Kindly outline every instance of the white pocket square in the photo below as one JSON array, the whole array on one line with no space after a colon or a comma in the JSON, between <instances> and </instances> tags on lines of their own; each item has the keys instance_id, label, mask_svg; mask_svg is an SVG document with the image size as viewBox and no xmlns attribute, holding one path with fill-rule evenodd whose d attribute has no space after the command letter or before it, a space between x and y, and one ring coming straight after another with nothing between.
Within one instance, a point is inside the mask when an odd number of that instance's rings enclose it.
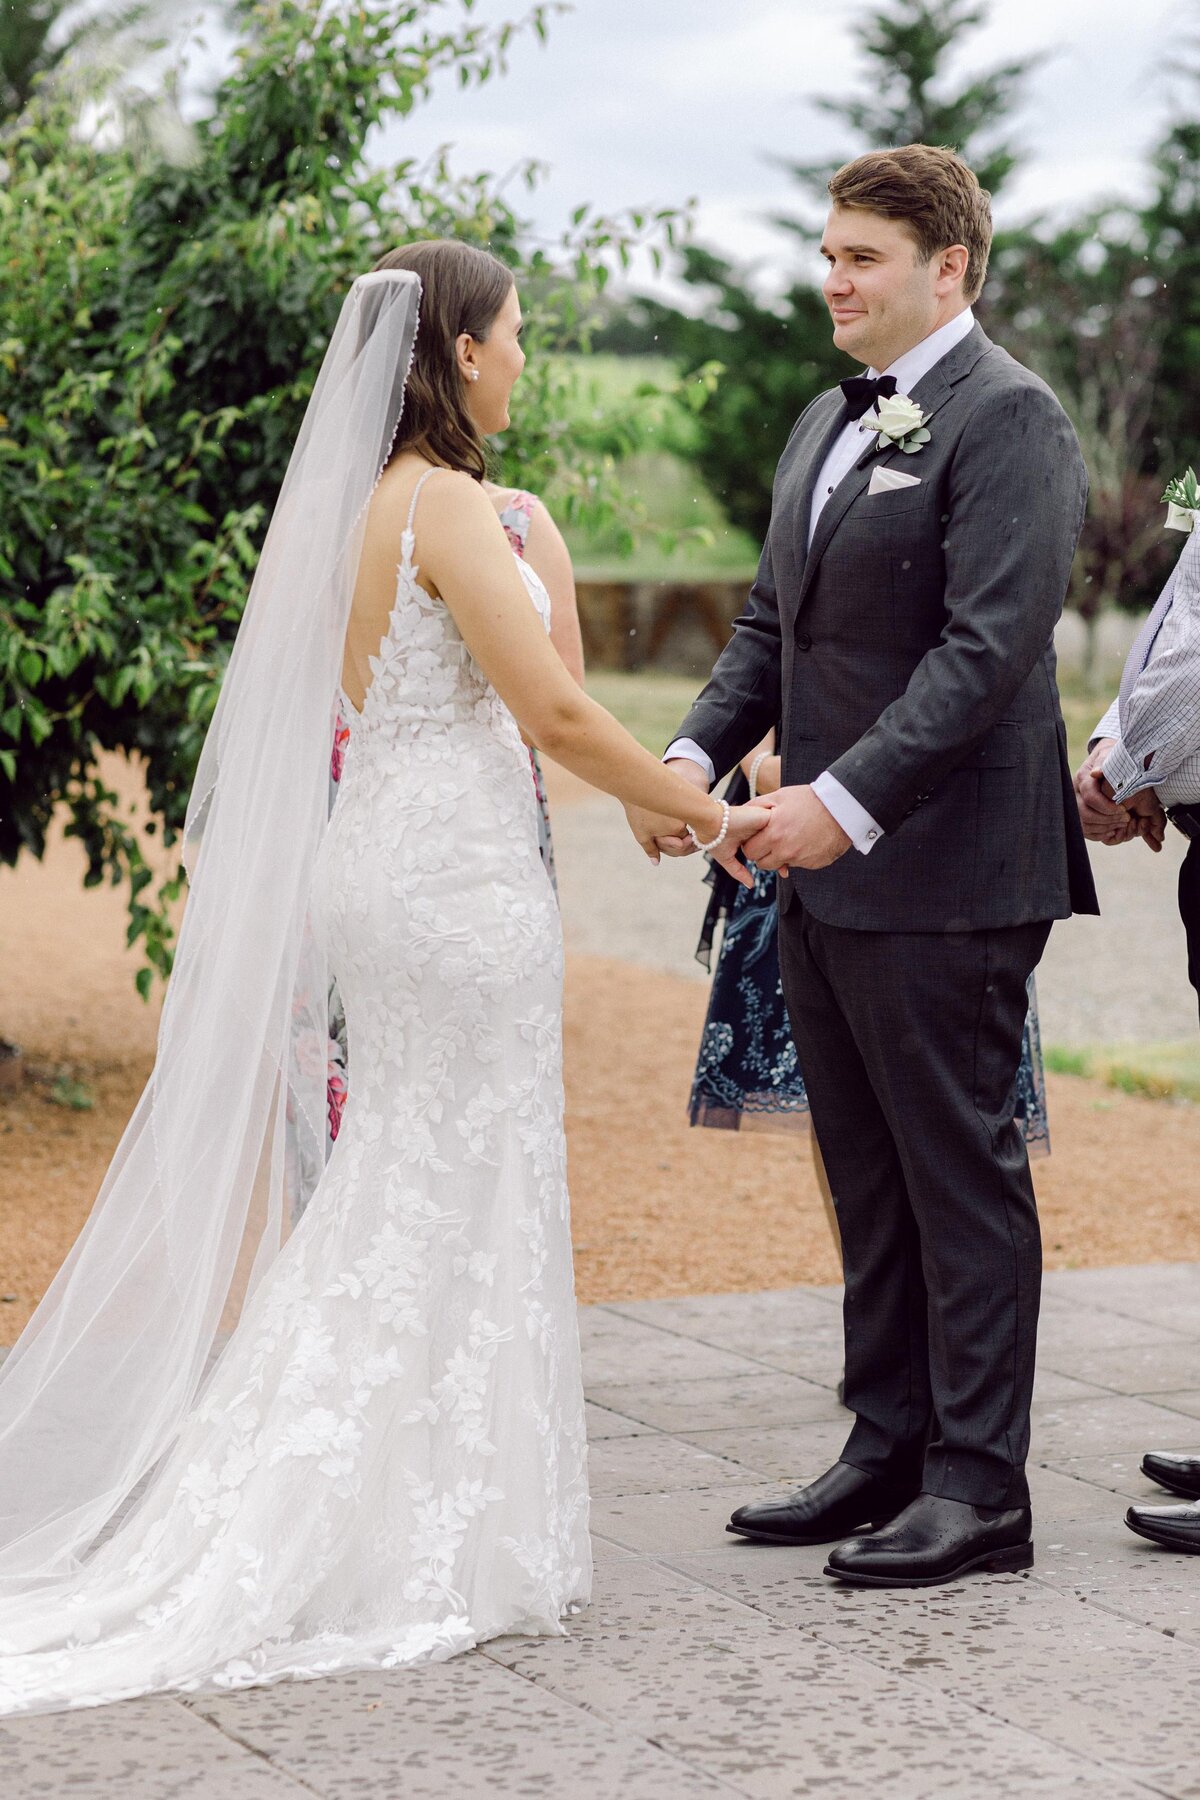
<instances>
[{"instance_id":1,"label":"white pocket square","mask_svg":"<svg viewBox=\"0 0 1200 1800\"><path fill-rule=\"evenodd\" d=\"M921 478L898 469L882 466L876 466L872 473L868 491L869 495L885 492L889 492L920 484Z\"/></svg>"}]
</instances>

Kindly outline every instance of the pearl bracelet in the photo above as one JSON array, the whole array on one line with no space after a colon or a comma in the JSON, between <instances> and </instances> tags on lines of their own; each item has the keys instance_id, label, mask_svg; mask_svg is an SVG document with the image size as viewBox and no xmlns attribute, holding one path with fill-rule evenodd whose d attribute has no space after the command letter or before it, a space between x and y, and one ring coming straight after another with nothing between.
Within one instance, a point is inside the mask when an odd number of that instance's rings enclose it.
<instances>
[{"instance_id":1,"label":"pearl bracelet","mask_svg":"<svg viewBox=\"0 0 1200 1800\"><path fill-rule=\"evenodd\" d=\"M703 853L712 852L722 844L728 834L730 819L730 804L722 799L720 803L723 810L721 827L717 835L708 843L702 843L691 825L687 824L687 831L697 849Z\"/></svg>"},{"instance_id":2,"label":"pearl bracelet","mask_svg":"<svg viewBox=\"0 0 1200 1800\"><path fill-rule=\"evenodd\" d=\"M756 756L752 763L749 775L749 799L752 804L757 798L757 784L758 774L762 764L771 752L763 751Z\"/></svg>"}]
</instances>

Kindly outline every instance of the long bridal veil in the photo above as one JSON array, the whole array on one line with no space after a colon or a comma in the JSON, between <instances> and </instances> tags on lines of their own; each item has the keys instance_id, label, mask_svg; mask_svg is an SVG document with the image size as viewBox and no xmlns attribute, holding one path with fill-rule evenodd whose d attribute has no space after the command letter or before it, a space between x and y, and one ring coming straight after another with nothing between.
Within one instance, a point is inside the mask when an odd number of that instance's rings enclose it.
<instances>
[{"instance_id":1,"label":"long bridal veil","mask_svg":"<svg viewBox=\"0 0 1200 1800\"><path fill-rule=\"evenodd\" d=\"M189 891L151 1077L113 1158L91 1215L29 1325L0 1370L0 1594L26 1592L71 1576L112 1520L136 1504L137 1487L168 1450L242 1304L280 1247L288 1223L323 1164L328 982L325 948L308 910L311 876L327 820L329 758L337 687L368 502L394 442L417 328L420 288L411 271L382 271L358 278L347 295L306 412L254 579L199 765L184 832Z\"/></svg>"}]
</instances>

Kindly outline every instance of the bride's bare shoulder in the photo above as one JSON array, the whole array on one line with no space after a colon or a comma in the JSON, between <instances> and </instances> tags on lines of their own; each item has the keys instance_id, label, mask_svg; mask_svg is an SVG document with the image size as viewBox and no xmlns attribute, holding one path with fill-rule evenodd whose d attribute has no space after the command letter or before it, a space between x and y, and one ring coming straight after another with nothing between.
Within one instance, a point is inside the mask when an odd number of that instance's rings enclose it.
<instances>
[{"instance_id":1,"label":"bride's bare shoulder","mask_svg":"<svg viewBox=\"0 0 1200 1800\"><path fill-rule=\"evenodd\" d=\"M477 499L478 484L459 472L432 466L422 458L402 455L391 462L380 477L370 501L367 522L367 542L396 543L407 524L414 495L423 476L431 476L420 489L418 526L427 532L447 509L458 510L470 506L472 499Z\"/></svg>"},{"instance_id":2,"label":"bride's bare shoulder","mask_svg":"<svg viewBox=\"0 0 1200 1800\"><path fill-rule=\"evenodd\" d=\"M498 515L483 485L465 472L438 468L421 489L416 526L427 534L447 528L473 535L482 528L489 536L498 529Z\"/></svg>"}]
</instances>

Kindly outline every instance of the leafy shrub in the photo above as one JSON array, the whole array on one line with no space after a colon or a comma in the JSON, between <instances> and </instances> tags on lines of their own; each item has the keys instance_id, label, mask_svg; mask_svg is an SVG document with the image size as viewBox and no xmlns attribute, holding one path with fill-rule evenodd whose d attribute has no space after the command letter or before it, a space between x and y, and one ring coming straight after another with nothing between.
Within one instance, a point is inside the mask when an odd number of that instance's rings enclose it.
<instances>
[{"instance_id":1,"label":"leafy shrub","mask_svg":"<svg viewBox=\"0 0 1200 1800\"><path fill-rule=\"evenodd\" d=\"M536 350L585 340L588 303L636 237L670 237L668 211L608 220L579 207L556 255L526 250L521 220L489 176L455 177L444 158L377 169L363 157L368 133L386 117L407 114L447 68L470 86L501 70L512 27L486 30L465 14L450 28L438 0L383 0L369 8L264 0L232 9L242 37L235 64L181 162L149 157L137 136L80 131L78 99L48 88L0 138L0 257L8 303L0 341L0 860L42 854L52 813L63 803L87 854L87 881L129 884L129 940L145 950L139 990L171 966L170 906L181 890L178 875L156 889L136 835L97 773L98 752L115 749L144 757L153 823L173 843L269 515L316 372L348 283L395 242L451 234L486 244L513 266L527 304L531 358L516 425L501 448L500 478L554 491L567 517L601 523L615 511L614 463L639 442L639 405L602 412L577 401L568 364ZM548 8L536 7L526 24L544 34Z\"/></svg>"}]
</instances>

